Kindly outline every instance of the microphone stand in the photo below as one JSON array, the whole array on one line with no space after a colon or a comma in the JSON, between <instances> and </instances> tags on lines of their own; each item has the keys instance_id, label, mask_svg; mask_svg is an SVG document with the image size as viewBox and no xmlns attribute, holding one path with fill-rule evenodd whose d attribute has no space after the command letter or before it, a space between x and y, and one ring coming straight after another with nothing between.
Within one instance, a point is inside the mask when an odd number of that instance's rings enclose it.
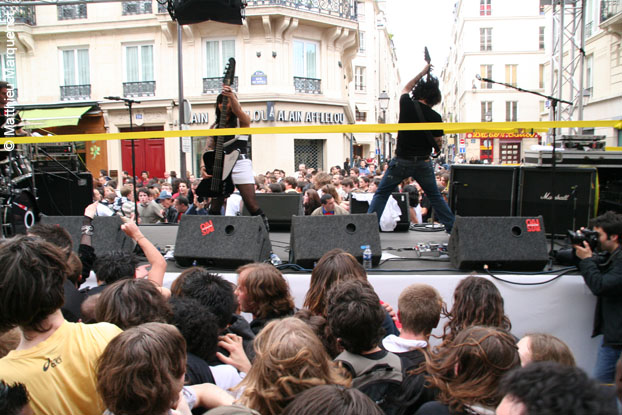
<instances>
[{"instance_id":1,"label":"microphone stand","mask_svg":"<svg viewBox=\"0 0 622 415\"><path fill-rule=\"evenodd\" d=\"M555 226L554 217L555 219L556 189L555 173L556 171L556 128L552 128L552 145L551 178L551 193L552 197L551 202L551 236L549 269L552 269L552 261L554 250ZM551 103L553 111L553 120L557 121L557 107L558 103L572 105L572 102L567 101L548 95L542 94L538 92L525 89L506 83L496 81L476 75L476 79L486 82L492 83L504 86L518 91L535 95L548 99Z\"/></svg>"},{"instance_id":2,"label":"microphone stand","mask_svg":"<svg viewBox=\"0 0 622 415\"><path fill-rule=\"evenodd\" d=\"M131 152L132 164L133 186L133 190L135 213L135 219L137 225L138 223L137 195L135 163L135 145L133 137L131 140ZM111 97L103 97L106 99L116 101L122 101L128 107L130 120L130 132L133 132L133 124L132 105L135 103L141 103L141 101L131 99L122 97Z\"/></svg>"}]
</instances>

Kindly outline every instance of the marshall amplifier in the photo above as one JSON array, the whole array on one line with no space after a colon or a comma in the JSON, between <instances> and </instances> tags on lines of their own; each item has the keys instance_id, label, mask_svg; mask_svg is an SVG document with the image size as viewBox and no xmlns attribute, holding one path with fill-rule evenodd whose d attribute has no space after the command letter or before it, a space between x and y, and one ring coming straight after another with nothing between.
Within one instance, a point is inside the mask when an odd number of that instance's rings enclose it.
<instances>
[{"instance_id":1,"label":"marshall amplifier","mask_svg":"<svg viewBox=\"0 0 622 415\"><path fill-rule=\"evenodd\" d=\"M465 216L516 216L516 206L518 175L518 167L512 166L455 165L451 165L449 193L449 206L456 215Z\"/></svg>"},{"instance_id":2,"label":"marshall amplifier","mask_svg":"<svg viewBox=\"0 0 622 415\"><path fill-rule=\"evenodd\" d=\"M590 218L594 216L594 206L596 182L596 169L588 168L556 167L555 172L555 193L554 218L552 214L552 179L551 168L529 167L521 167L520 172L518 209L518 216L532 216L543 215L546 233L558 235L565 235L568 229L576 230L583 226L587 227Z\"/></svg>"}]
</instances>

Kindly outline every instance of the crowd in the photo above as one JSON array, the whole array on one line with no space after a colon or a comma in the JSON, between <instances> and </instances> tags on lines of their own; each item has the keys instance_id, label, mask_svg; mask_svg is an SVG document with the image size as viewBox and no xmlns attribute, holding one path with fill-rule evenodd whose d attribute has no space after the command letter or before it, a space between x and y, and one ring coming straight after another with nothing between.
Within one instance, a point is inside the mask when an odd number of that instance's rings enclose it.
<instances>
[{"instance_id":1,"label":"crowd","mask_svg":"<svg viewBox=\"0 0 622 415\"><path fill-rule=\"evenodd\" d=\"M304 215L341 215L350 213L353 199L369 202L376 191L387 168L387 163L377 166L377 160L372 158L365 160L357 157L358 167L351 167L348 159L343 166L334 166L327 172L308 168L302 163L294 174L288 177L283 170L277 169L255 176L255 193L294 193L303 194ZM164 178L150 178L147 171L143 171L137 185L139 224L170 223L178 223L183 215L208 215L210 200L196 195L196 189L201 181L188 172L187 179L179 179L174 171L165 173ZM94 201L100 202L97 213L101 216L118 215L129 220L134 220L133 180L124 171L121 185L108 177L104 169L94 184ZM422 188L411 176L405 179L397 186L396 191L407 193L409 197L409 218L411 228L434 220L432 205ZM239 215L243 208L242 197L235 191L225 202L220 214L232 216ZM444 164L436 163L436 183L446 202L449 191L449 172Z\"/></svg>"},{"instance_id":2,"label":"crowd","mask_svg":"<svg viewBox=\"0 0 622 415\"><path fill-rule=\"evenodd\" d=\"M402 288L395 310L378 297L364 270L353 256L339 249L327 252L313 269L308 290L301 309L296 307L286 279L279 270L268 264L248 264L238 269L236 285L198 266L184 270L169 288L162 287L165 266L161 255L133 222L122 225L123 231L143 248L151 268L139 267L132 254L116 252L98 256L91 248L92 222L98 203L87 206L78 254L74 253L70 236L62 227L38 224L25 234L0 243L0 389L0 413L5 414L146 414L302 414L440 414L465 415L616 414L622 394L622 359L615 375L615 387L602 385L576 367L572 352L563 341L547 333L530 333L519 339L512 332L512 323L504 311L504 300L493 281L477 276L467 276L456 286L451 309L433 286L419 283ZM99 287L79 291L82 280L94 269ZM437 347L431 344L432 332L439 323L445 317Z\"/></svg>"}]
</instances>

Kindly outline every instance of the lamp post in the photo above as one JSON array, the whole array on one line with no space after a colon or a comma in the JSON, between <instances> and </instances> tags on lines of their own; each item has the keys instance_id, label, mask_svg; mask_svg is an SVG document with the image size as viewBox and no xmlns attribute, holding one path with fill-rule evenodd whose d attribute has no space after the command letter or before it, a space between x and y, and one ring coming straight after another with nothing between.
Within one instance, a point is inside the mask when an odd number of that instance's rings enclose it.
<instances>
[{"instance_id":1,"label":"lamp post","mask_svg":"<svg viewBox=\"0 0 622 415\"><path fill-rule=\"evenodd\" d=\"M386 124L386 112L388 108L389 104L390 98L386 91L384 89L380 94L378 98L379 106L383 114L382 118L382 122ZM382 134L382 157L383 161L386 161L386 145L385 140L386 134L384 131Z\"/></svg>"}]
</instances>

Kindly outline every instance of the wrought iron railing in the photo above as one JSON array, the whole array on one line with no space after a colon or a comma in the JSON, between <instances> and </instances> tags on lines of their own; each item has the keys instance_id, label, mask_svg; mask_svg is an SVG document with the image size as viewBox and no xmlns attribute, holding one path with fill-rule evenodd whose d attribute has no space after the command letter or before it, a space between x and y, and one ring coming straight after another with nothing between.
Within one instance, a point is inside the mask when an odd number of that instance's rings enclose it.
<instances>
[{"instance_id":1,"label":"wrought iron railing","mask_svg":"<svg viewBox=\"0 0 622 415\"><path fill-rule=\"evenodd\" d=\"M333 16L355 21L357 21L356 0L247 0L247 8L251 8L254 6L272 6L276 5L298 9L320 14Z\"/></svg>"},{"instance_id":2,"label":"wrought iron railing","mask_svg":"<svg viewBox=\"0 0 622 415\"><path fill-rule=\"evenodd\" d=\"M294 77L294 83L295 91L297 92L313 94L321 94L321 79L309 78L298 77Z\"/></svg>"},{"instance_id":3,"label":"wrought iron railing","mask_svg":"<svg viewBox=\"0 0 622 415\"><path fill-rule=\"evenodd\" d=\"M133 96L137 97L142 96L155 96L156 81L144 81L142 82L123 82L123 92L124 96Z\"/></svg>"},{"instance_id":4,"label":"wrought iron railing","mask_svg":"<svg viewBox=\"0 0 622 415\"><path fill-rule=\"evenodd\" d=\"M211 78L203 78L203 93L208 94L218 94L221 92L223 84L222 81L223 77L213 77ZM234 91L238 92L238 77L235 75L234 80L232 87Z\"/></svg>"},{"instance_id":5,"label":"wrought iron railing","mask_svg":"<svg viewBox=\"0 0 622 415\"><path fill-rule=\"evenodd\" d=\"M122 6L122 14L125 15L148 14L152 13L152 0L133 0L131 1L123 1Z\"/></svg>"},{"instance_id":6,"label":"wrought iron railing","mask_svg":"<svg viewBox=\"0 0 622 415\"><path fill-rule=\"evenodd\" d=\"M83 19L87 18L87 4L72 4L70 5L58 5L57 8L58 20L62 20Z\"/></svg>"},{"instance_id":7,"label":"wrought iron railing","mask_svg":"<svg viewBox=\"0 0 622 415\"><path fill-rule=\"evenodd\" d=\"M622 13L622 0L601 0L600 8L601 12L601 17L600 22L602 23L608 19L618 14Z\"/></svg>"},{"instance_id":8,"label":"wrought iron railing","mask_svg":"<svg viewBox=\"0 0 622 415\"><path fill-rule=\"evenodd\" d=\"M21 23L32 25L36 25L36 15L34 6L0 6L0 24L5 25L7 22L7 16L10 12L11 8L12 9L14 20L16 24Z\"/></svg>"},{"instance_id":9,"label":"wrought iron railing","mask_svg":"<svg viewBox=\"0 0 622 415\"><path fill-rule=\"evenodd\" d=\"M72 100L81 100L90 99L91 93L91 84L85 84L83 85L72 85L60 86L61 101Z\"/></svg>"}]
</instances>

